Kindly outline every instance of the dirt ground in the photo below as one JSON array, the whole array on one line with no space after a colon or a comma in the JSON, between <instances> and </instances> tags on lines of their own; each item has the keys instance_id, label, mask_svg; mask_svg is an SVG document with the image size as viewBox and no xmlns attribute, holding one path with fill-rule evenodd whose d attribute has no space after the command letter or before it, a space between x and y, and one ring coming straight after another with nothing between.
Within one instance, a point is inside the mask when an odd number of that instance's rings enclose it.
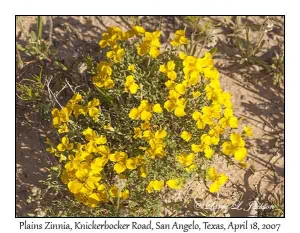
<instances>
[{"instance_id":1,"label":"dirt ground","mask_svg":"<svg viewBox=\"0 0 300 233\"><path fill-rule=\"evenodd\" d=\"M272 194L283 191L284 177L284 87L274 86L271 79L256 65L241 65L237 49L226 37L226 28L218 26L214 32L217 39L216 45L218 52L215 58L215 64L221 75L221 81L223 89L232 93L232 99L236 115L242 118L241 123L253 126L254 137L248 140L248 158L249 168L242 170L234 166L225 167L223 159L219 158L219 167L230 177L230 181L226 185L226 189L216 196L206 192L205 184L198 181L191 181L185 188L174 200L183 201L184 205L178 214L166 209L164 215L194 216L202 212L213 212L204 208L210 205L219 206L232 204L240 202L243 209L236 209L232 208L226 211L227 216L249 216L251 210L247 208L255 198L259 198L260 202L267 201ZM50 128L40 120L38 114L31 112L27 106L17 103L16 110L16 216L26 216L35 207L26 201L33 187L41 187L39 180L47 178L47 172L45 168L54 163L53 159L48 156L45 150L44 138ZM102 33L107 26L115 25L124 28L128 27L122 17L60 17L53 17L53 46L60 51L57 56L70 66L80 54L96 54L98 50L98 43ZM279 42L284 40L283 17L273 17L275 27L267 35L266 42L259 56L267 60L271 57L279 46ZM17 23L16 34L16 40L21 43L24 39L24 32L35 30L36 22L35 17L19 17L23 29ZM164 37L168 38L169 34L178 28L179 23L172 17L164 17L163 22ZM141 22L150 27L158 26L159 22L155 17L142 17ZM258 24L264 21L263 17L252 17L247 18L254 24ZM47 39L47 30L49 30L49 21L45 20L45 39ZM217 21L219 17L205 17L212 22ZM216 201L212 204L212 198ZM258 36L253 33L253 37Z\"/></svg>"}]
</instances>

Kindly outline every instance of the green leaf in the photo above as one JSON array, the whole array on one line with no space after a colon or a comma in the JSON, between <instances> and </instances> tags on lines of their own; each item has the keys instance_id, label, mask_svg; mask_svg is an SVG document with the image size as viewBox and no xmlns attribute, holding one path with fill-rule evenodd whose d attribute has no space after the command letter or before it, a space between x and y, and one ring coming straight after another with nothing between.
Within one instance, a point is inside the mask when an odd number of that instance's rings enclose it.
<instances>
[{"instance_id":1,"label":"green leaf","mask_svg":"<svg viewBox=\"0 0 300 233\"><path fill-rule=\"evenodd\" d=\"M215 48L211 48L213 49L209 50L209 54L210 52L213 56L217 51L217 48L213 47Z\"/></svg>"},{"instance_id":2,"label":"green leaf","mask_svg":"<svg viewBox=\"0 0 300 233\"><path fill-rule=\"evenodd\" d=\"M31 31L30 37L32 41L35 41L33 42L37 41L37 37L35 32L33 31Z\"/></svg>"},{"instance_id":3,"label":"green leaf","mask_svg":"<svg viewBox=\"0 0 300 233\"><path fill-rule=\"evenodd\" d=\"M21 45L17 43L16 46L17 44L17 49L21 51L25 51L27 49L25 48Z\"/></svg>"},{"instance_id":4,"label":"green leaf","mask_svg":"<svg viewBox=\"0 0 300 233\"><path fill-rule=\"evenodd\" d=\"M69 69L61 63L57 61L55 61L55 65L59 68L63 69L62 70L66 71Z\"/></svg>"}]
</instances>

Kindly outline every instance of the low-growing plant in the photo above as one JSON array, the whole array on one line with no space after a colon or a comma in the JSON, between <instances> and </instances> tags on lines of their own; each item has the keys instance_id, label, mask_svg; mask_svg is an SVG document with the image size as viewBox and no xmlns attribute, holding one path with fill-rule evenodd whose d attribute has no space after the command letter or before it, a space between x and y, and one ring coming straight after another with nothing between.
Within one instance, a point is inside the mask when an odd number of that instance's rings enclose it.
<instances>
[{"instance_id":1,"label":"low-growing plant","mask_svg":"<svg viewBox=\"0 0 300 233\"><path fill-rule=\"evenodd\" d=\"M31 78L25 78L21 80L22 81L16 83L16 87L17 93L18 98L24 101L35 101L40 100L43 94L44 89L45 85L44 81L42 77L42 69L40 66L40 73L37 75L32 75Z\"/></svg>"},{"instance_id":2,"label":"low-growing plant","mask_svg":"<svg viewBox=\"0 0 300 233\"><path fill-rule=\"evenodd\" d=\"M189 43L189 48L187 48L188 54L194 56L198 57L202 55L202 53L206 47L209 48L213 48L213 50L209 52L214 53L216 50L215 46L217 42L217 38L215 35L215 29L216 25L210 21L205 19L205 17L199 16L185 16L183 22L187 23L187 29L188 27L191 31L191 39Z\"/></svg>"},{"instance_id":3,"label":"low-growing plant","mask_svg":"<svg viewBox=\"0 0 300 233\"><path fill-rule=\"evenodd\" d=\"M43 18L45 18L41 16L37 16L36 21L37 26L36 31L31 31L28 35L23 28L22 23L20 17L17 18L17 22L21 30L25 35L25 45L21 45L20 43L16 43L17 60L17 64L18 68L22 69L25 62L25 64L32 63L43 60L51 61L50 56L57 54L57 51L51 48L52 40L52 34L53 26L52 17L49 17L50 26L49 31L49 37L47 42L43 38ZM26 54L29 58L34 59L29 61L24 62L20 53L21 52L22 52Z\"/></svg>"},{"instance_id":4,"label":"low-growing plant","mask_svg":"<svg viewBox=\"0 0 300 233\"><path fill-rule=\"evenodd\" d=\"M108 210L107 215L120 216L157 216L161 215L162 200L181 189L192 176L197 175L209 183L209 192L216 193L227 183L229 177L215 168L214 164L224 155L229 162L245 166L247 153L245 138L252 135L251 127L245 126L243 132L238 131L239 124L238 119L234 114L230 93L223 90L220 83L220 75L214 64L211 52L201 57L191 56L186 49L189 42L184 30L177 30L170 43L162 50L160 40L160 29L149 33L142 26L134 26L129 31L123 31L117 27L109 27L100 40L99 45L106 53L106 58L100 61L94 61L89 58L86 65L91 78L89 82L89 90L76 90L71 98L52 110L52 125L57 132L47 138L48 152L56 156L61 166L58 166L61 181L65 184L77 201L90 208L97 210Z\"/></svg>"},{"instance_id":5,"label":"low-growing plant","mask_svg":"<svg viewBox=\"0 0 300 233\"><path fill-rule=\"evenodd\" d=\"M280 185L278 190L274 192L268 192L268 193L267 197L263 198L262 199L263 202L266 203L268 208L263 208L259 209L258 214L259 217L283 217L284 215L284 186L282 185Z\"/></svg>"},{"instance_id":6,"label":"low-growing plant","mask_svg":"<svg viewBox=\"0 0 300 233\"><path fill-rule=\"evenodd\" d=\"M275 51L270 61L266 61L259 57L258 54L261 53L263 48L266 43L267 39L267 33L273 30L274 24L270 17L265 17L265 20L257 27L255 24L255 27L250 25L242 16L236 16L234 20L232 16L228 16L223 18L223 24L227 25L232 31L232 34L228 35L233 41L241 56L240 64L246 63L247 64L254 64L259 66L267 72L272 78L275 85L283 84L284 78L284 56L283 52L282 43L278 39L278 43L280 48L279 54ZM252 35L253 31L257 32L257 36L255 37Z\"/></svg>"}]
</instances>

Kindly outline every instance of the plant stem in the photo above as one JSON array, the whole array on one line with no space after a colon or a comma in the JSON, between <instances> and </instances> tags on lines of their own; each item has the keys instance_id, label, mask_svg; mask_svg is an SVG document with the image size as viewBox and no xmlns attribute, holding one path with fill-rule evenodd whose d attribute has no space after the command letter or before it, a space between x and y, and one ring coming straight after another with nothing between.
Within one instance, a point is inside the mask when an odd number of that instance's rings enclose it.
<instances>
[{"instance_id":1,"label":"plant stem","mask_svg":"<svg viewBox=\"0 0 300 233\"><path fill-rule=\"evenodd\" d=\"M42 35L43 24L42 20L42 16L38 16L37 19L37 41L39 41L41 39Z\"/></svg>"},{"instance_id":2,"label":"plant stem","mask_svg":"<svg viewBox=\"0 0 300 233\"><path fill-rule=\"evenodd\" d=\"M163 20L162 16L160 16L159 28L160 32L162 28L162 20Z\"/></svg>"},{"instance_id":3,"label":"plant stem","mask_svg":"<svg viewBox=\"0 0 300 233\"><path fill-rule=\"evenodd\" d=\"M48 44L48 49L52 44L52 39L53 27L53 23L52 16L49 16L49 36L48 41L49 39Z\"/></svg>"},{"instance_id":4,"label":"plant stem","mask_svg":"<svg viewBox=\"0 0 300 233\"><path fill-rule=\"evenodd\" d=\"M22 69L24 65L24 64L21 57L20 52L17 46L17 45L16 43L16 47L17 59L17 67L20 69Z\"/></svg>"}]
</instances>

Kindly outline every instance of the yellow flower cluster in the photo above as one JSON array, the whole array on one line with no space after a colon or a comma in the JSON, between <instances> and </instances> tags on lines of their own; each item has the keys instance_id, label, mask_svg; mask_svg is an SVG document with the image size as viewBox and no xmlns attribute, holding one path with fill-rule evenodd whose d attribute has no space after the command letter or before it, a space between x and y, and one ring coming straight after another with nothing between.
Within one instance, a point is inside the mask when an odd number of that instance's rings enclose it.
<instances>
[{"instance_id":1,"label":"yellow flower cluster","mask_svg":"<svg viewBox=\"0 0 300 233\"><path fill-rule=\"evenodd\" d=\"M159 104L157 104L153 106L147 101L149 100L142 100L140 104L137 108L133 108L129 113L129 117L134 120L140 119L147 122L150 121L150 120L152 116L152 112L160 113L162 111Z\"/></svg>"},{"instance_id":2,"label":"yellow flower cluster","mask_svg":"<svg viewBox=\"0 0 300 233\"><path fill-rule=\"evenodd\" d=\"M97 87L102 88L102 87L108 89L112 88L114 86L114 82L111 77L112 77L112 70L111 68L112 64L111 63L102 61L102 62L99 63L97 67L97 75L95 75L92 79L93 82Z\"/></svg>"},{"instance_id":3,"label":"yellow flower cluster","mask_svg":"<svg viewBox=\"0 0 300 233\"><path fill-rule=\"evenodd\" d=\"M143 42L138 46L137 50L138 54L142 56L148 53L152 58L157 58L160 54L160 43L159 39L160 35L160 31L159 30L151 33L149 32L145 32L145 37L143 38Z\"/></svg>"},{"instance_id":4,"label":"yellow flower cluster","mask_svg":"<svg viewBox=\"0 0 300 233\"><path fill-rule=\"evenodd\" d=\"M108 27L106 32L102 34L102 37L99 43L100 47L102 48L109 47L113 47L118 44L117 43L117 42L124 39L126 36L119 27Z\"/></svg>"},{"instance_id":5,"label":"yellow flower cluster","mask_svg":"<svg viewBox=\"0 0 300 233\"><path fill-rule=\"evenodd\" d=\"M240 135L236 133L231 133L230 136L230 141L227 141L222 144L222 150L225 155L234 155L234 158L239 161L243 161L247 154L247 150L245 147L245 142L241 136L242 135Z\"/></svg>"},{"instance_id":6,"label":"yellow flower cluster","mask_svg":"<svg viewBox=\"0 0 300 233\"><path fill-rule=\"evenodd\" d=\"M133 75L130 75L126 77L125 86L125 91L128 92L128 90L131 94L135 94L137 91L139 87L137 83L135 82L134 77Z\"/></svg>"},{"instance_id":7,"label":"yellow flower cluster","mask_svg":"<svg viewBox=\"0 0 300 233\"><path fill-rule=\"evenodd\" d=\"M146 189L147 192L150 193L154 192L155 191L159 191L163 189L165 182L162 180L152 180L148 185ZM167 186L172 189L181 189L182 185L183 184L181 179L175 178L177 179L171 179L166 181Z\"/></svg>"},{"instance_id":8,"label":"yellow flower cluster","mask_svg":"<svg viewBox=\"0 0 300 233\"><path fill-rule=\"evenodd\" d=\"M100 113L100 102L99 100L95 98L90 101L85 105L80 104L81 101L82 103L82 98L81 94L77 93L75 93L73 97L68 102L65 107L64 107L60 110L56 108L53 109L51 113L52 113L52 124L54 128L58 128L58 133L65 133L69 132L69 130L67 124L69 121L72 114L77 118L78 116L83 115L88 115L95 121L97 121Z\"/></svg>"},{"instance_id":9,"label":"yellow flower cluster","mask_svg":"<svg viewBox=\"0 0 300 233\"><path fill-rule=\"evenodd\" d=\"M127 40L135 36L144 36L143 40L137 48L137 53L142 56L148 53L151 57L156 58L160 53L160 43L159 39L160 35L160 31L156 31L152 33L146 32L144 28L140 26L134 26L129 31L124 32L118 27L108 27L107 32L103 33L99 44L101 48L110 47L111 51L108 51L106 55L110 62L99 62L97 69L97 74L93 78L93 82L97 87L102 88L110 89L114 86L115 82L111 79L112 73L111 67L113 63L117 63L122 61L125 54L125 50L121 47L120 42ZM132 94L136 93L137 87L134 83L129 89ZM128 68L129 71L134 71L134 65L130 65ZM129 79L126 83L130 83Z\"/></svg>"},{"instance_id":10,"label":"yellow flower cluster","mask_svg":"<svg viewBox=\"0 0 300 233\"><path fill-rule=\"evenodd\" d=\"M245 126L243 133L238 133L238 118L234 115L231 94L222 89L219 78L219 72L214 66L212 56L208 51L201 59L177 51L188 43L184 30L177 30L170 45L179 48L169 50L170 54L160 54L160 31L148 32L141 26L135 26L124 33L119 27L111 27L103 34L99 44L101 48L108 47L107 58L96 65L96 73L92 78L93 83L101 93L91 90L84 97L77 92L61 109L56 108L52 109L52 126L62 135L57 145L47 139L47 151L58 157L63 166L61 180L80 202L95 208L102 202L113 202L116 198L125 200L130 197L136 185L142 185L144 191L153 195L167 187L174 190L182 188L186 177L202 168L202 164L211 164L222 153L233 158L241 164L245 164L247 153L245 138L253 135L251 127ZM207 171L206 179L211 182L209 192L216 193L229 180L225 174L218 174L215 168L211 167ZM116 177L123 181L123 186L114 181ZM102 88L111 90L101 92Z\"/></svg>"},{"instance_id":11,"label":"yellow flower cluster","mask_svg":"<svg viewBox=\"0 0 300 233\"><path fill-rule=\"evenodd\" d=\"M175 33L174 39L171 41L171 45L175 47L179 47L177 46L188 44L188 40L185 36L185 31L183 30L177 30Z\"/></svg>"},{"instance_id":12,"label":"yellow flower cluster","mask_svg":"<svg viewBox=\"0 0 300 233\"><path fill-rule=\"evenodd\" d=\"M185 170L189 172L194 170L197 167L195 163L194 164L195 155L196 157L195 153L191 153L187 155L185 154L183 154L176 156L176 160L182 165L184 166Z\"/></svg>"}]
</instances>

